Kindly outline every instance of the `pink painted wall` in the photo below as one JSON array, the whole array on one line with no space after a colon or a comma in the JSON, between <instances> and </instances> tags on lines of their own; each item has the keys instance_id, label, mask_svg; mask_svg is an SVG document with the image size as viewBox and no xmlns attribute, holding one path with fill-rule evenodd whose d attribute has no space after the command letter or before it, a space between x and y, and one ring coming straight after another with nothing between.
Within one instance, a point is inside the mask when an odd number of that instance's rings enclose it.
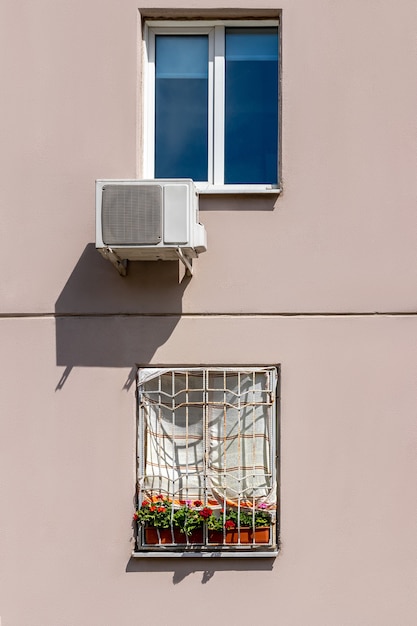
<instances>
[{"instance_id":1,"label":"pink painted wall","mask_svg":"<svg viewBox=\"0 0 417 626\"><path fill-rule=\"evenodd\" d=\"M134 263L124 280L94 250L94 182L96 178L131 178L140 172L140 79L138 9L148 15L161 2L147 2L146 10L133 0L3 2L0 15L2 80L1 209L3 271L0 283L0 525L0 626L126 626L155 623L177 626L193 619L203 626L233 622L247 624L264 619L283 626L413 626L417 621L416 377L417 368L415 158L417 97L415 39L417 16L414 2L304 0L261 3L256 9L282 11L282 157L283 193L277 198L202 197L200 217L208 232L209 248L195 263L195 278L179 283L176 263ZM136 363L281 364L281 551L276 560L132 560L131 519L135 481L135 396L132 375ZM182 15L202 8L200 3L184 0ZM222 16L222 2L209 1L205 6ZM228 12L254 5L230 0ZM164 0L166 9L175 9L175 0Z\"/></svg>"}]
</instances>

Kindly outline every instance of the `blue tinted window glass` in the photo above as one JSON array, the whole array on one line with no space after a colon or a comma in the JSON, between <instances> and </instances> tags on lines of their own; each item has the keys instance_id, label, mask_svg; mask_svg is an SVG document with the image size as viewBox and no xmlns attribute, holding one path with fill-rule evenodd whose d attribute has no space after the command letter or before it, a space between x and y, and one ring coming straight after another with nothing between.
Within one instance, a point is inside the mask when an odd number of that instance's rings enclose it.
<instances>
[{"instance_id":1,"label":"blue tinted window glass","mask_svg":"<svg viewBox=\"0 0 417 626\"><path fill-rule=\"evenodd\" d=\"M278 36L276 28L228 28L226 34L225 135L225 184L251 183L265 183L276 184L278 180Z\"/></svg>"},{"instance_id":2,"label":"blue tinted window glass","mask_svg":"<svg viewBox=\"0 0 417 626\"><path fill-rule=\"evenodd\" d=\"M208 37L204 35L156 35L155 134L155 178L191 178L196 181L206 181L208 177Z\"/></svg>"}]
</instances>

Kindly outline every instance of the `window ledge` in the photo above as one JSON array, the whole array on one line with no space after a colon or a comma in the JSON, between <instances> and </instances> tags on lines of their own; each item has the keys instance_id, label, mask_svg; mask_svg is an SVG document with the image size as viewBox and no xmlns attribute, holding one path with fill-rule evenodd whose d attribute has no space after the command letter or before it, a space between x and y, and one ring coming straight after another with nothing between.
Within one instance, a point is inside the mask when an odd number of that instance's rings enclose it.
<instances>
[{"instance_id":1,"label":"window ledge","mask_svg":"<svg viewBox=\"0 0 417 626\"><path fill-rule=\"evenodd\" d=\"M252 185L211 185L206 183L196 182L195 185L200 195L210 194L215 195L221 195L230 194L239 195L243 194L246 195L250 194L255 195L262 195L266 194L275 195L279 195L281 191L280 187L269 185L260 185L256 184Z\"/></svg>"},{"instance_id":2,"label":"window ledge","mask_svg":"<svg viewBox=\"0 0 417 626\"><path fill-rule=\"evenodd\" d=\"M251 552L247 551L232 551L228 552L224 551L193 551L195 552L187 551L178 552L170 551L132 551L132 558L188 558L186 557L195 558L222 558L226 557L231 558L274 558L278 556L278 550L272 550L270 551L255 551Z\"/></svg>"}]
</instances>

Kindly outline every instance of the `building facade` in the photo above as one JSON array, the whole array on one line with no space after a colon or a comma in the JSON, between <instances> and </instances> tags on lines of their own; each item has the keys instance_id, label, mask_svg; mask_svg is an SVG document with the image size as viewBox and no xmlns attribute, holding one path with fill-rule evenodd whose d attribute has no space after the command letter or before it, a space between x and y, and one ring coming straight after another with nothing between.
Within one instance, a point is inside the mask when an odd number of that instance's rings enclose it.
<instances>
[{"instance_id":1,"label":"building facade","mask_svg":"<svg viewBox=\"0 0 417 626\"><path fill-rule=\"evenodd\" d=\"M3 80L1 167L4 187L2 197L3 269L0 290L1 375L0 500L0 626L126 626L137 623L179 626L190 619L204 626L235 621L245 625L262 620L287 626L413 626L417 621L416 378L417 370L415 158L417 100L415 38L417 19L414 2L295 0L223 3L210 0L203 6L192 0L138 3L131 0L6 2L1 9ZM130 261L124 278L95 249L95 179L152 179L149 161L148 51L144 42L147 20L215 23L268 20L279 25L279 82L276 181L257 180L266 189L213 189L219 171L216 147L206 154L214 176L199 196L199 218L207 232L207 250L194 261L192 279L177 261ZM136 384L138 367L276 367L280 377L277 411L279 498L279 547L277 556L151 558L136 556L132 517L136 504L137 403Z\"/></svg>"}]
</instances>

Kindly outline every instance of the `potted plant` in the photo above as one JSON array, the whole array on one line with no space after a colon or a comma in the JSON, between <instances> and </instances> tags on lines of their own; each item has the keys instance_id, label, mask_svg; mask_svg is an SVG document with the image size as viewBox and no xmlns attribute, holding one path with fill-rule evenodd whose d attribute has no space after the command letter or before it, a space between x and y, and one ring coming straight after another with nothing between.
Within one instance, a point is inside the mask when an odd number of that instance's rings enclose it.
<instances>
[{"instance_id":1,"label":"potted plant","mask_svg":"<svg viewBox=\"0 0 417 626\"><path fill-rule=\"evenodd\" d=\"M266 510L266 505L260 504L257 509L227 507L225 511L214 511L199 500L180 502L180 507L176 508L172 501L161 494L142 501L141 505L133 516L134 521L143 527L144 544L203 544L205 539L205 526L207 527L209 543L222 544L262 544L269 543L270 531L272 520L270 512Z\"/></svg>"},{"instance_id":2,"label":"potted plant","mask_svg":"<svg viewBox=\"0 0 417 626\"><path fill-rule=\"evenodd\" d=\"M143 526L145 544L162 544L203 543L204 533L204 523L212 514L212 510L208 507L204 507L202 502L197 500L193 502L189 501L182 502L180 508L175 508L172 501L162 495L158 495L142 501L141 505L134 515L133 520Z\"/></svg>"},{"instance_id":3,"label":"potted plant","mask_svg":"<svg viewBox=\"0 0 417 626\"><path fill-rule=\"evenodd\" d=\"M192 503L187 502L173 513L173 523L186 540L187 543L203 543L204 537L204 525L207 519L211 517L212 513L212 509L204 506L202 502L197 500Z\"/></svg>"},{"instance_id":4,"label":"potted plant","mask_svg":"<svg viewBox=\"0 0 417 626\"><path fill-rule=\"evenodd\" d=\"M245 509L241 507L241 509L227 508L224 514L216 515L213 513L207 522L209 533L209 543L241 544L269 543L271 520L271 514L262 508L255 510Z\"/></svg>"},{"instance_id":5,"label":"potted plant","mask_svg":"<svg viewBox=\"0 0 417 626\"><path fill-rule=\"evenodd\" d=\"M264 506L260 505L260 507L255 513L255 527L254 531L256 543L268 543L270 538L270 531L272 520L271 514L266 510Z\"/></svg>"},{"instance_id":6,"label":"potted plant","mask_svg":"<svg viewBox=\"0 0 417 626\"><path fill-rule=\"evenodd\" d=\"M159 495L150 499L143 500L140 507L134 514L133 519L143 526L145 543L148 544L156 544L175 543L175 538L172 526L173 511L171 501L166 498L162 495Z\"/></svg>"}]
</instances>

